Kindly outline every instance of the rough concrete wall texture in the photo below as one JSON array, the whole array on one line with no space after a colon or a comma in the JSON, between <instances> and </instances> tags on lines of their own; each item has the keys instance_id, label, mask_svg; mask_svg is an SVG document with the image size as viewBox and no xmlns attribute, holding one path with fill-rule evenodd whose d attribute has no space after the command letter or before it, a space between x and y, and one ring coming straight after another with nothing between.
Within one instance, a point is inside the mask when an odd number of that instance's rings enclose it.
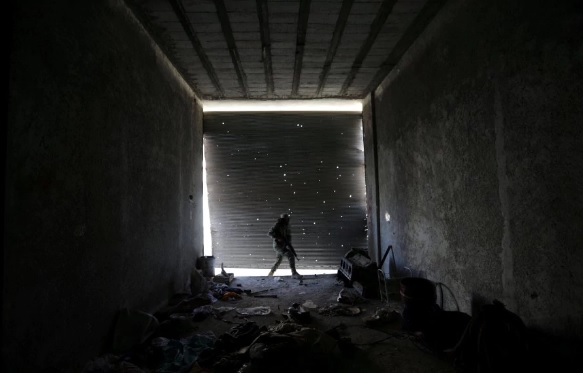
<instances>
[{"instance_id":1,"label":"rough concrete wall texture","mask_svg":"<svg viewBox=\"0 0 583 373\"><path fill-rule=\"evenodd\" d=\"M123 307L152 312L176 292L186 290L190 272L202 250L202 145L202 110L190 88L185 84L121 1L83 2L62 0L53 2L21 1L14 6L13 46L10 59L9 116L7 143L2 353L4 371L43 371L50 368L78 372L83 364L109 346L116 314Z\"/></svg>"},{"instance_id":2,"label":"rough concrete wall texture","mask_svg":"<svg viewBox=\"0 0 583 373\"><path fill-rule=\"evenodd\" d=\"M365 150L364 154L365 166L366 195L367 213L367 234L368 249L372 259L378 262L380 250L378 245L377 232L377 204L376 165L373 113L373 107L370 94L363 102L362 122L363 130L363 145Z\"/></svg>"},{"instance_id":3,"label":"rough concrete wall texture","mask_svg":"<svg viewBox=\"0 0 583 373\"><path fill-rule=\"evenodd\" d=\"M448 285L463 311L472 313L476 305L498 299L533 328L560 336L583 337L583 188L583 132L580 127L583 122L583 12L579 1L565 1L549 3L538 1L472 1L449 1L376 91L376 106L381 217L387 211L393 217L387 226L381 226L383 247L392 242L402 257L398 267L412 269L406 275L422 276ZM448 308L454 304L450 296Z\"/></svg>"}]
</instances>

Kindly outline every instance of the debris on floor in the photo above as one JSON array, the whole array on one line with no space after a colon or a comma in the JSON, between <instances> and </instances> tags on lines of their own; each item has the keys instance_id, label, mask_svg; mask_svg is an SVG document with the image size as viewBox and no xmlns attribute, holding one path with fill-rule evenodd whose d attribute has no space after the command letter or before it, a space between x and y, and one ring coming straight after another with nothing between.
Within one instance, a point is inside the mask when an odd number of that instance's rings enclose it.
<instances>
[{"instance_id":1,"label":"debris on floor","mask_svg":"<svg viewBox=\"0 0 583 373\"><path fill-rule=\"evenodd\" d=\"M381 308L376 311L371 317L365 319L365 324L370 327L378 326L390 323L397 321L401 319L401 314L395 310L390 308Z\"/></svg>"},{"instance_id":2,"label":"debris on floor","mask_svg":"<svg viewBox=\"0 0 583 373\"><path fill-rule=\"evenodd\" d=\"M348 304L353 305L363 302L364 300L357 291L353 288L343 288L339 293L337 300L340 303Z\"/></svg>"},{"instance_id":3,"label":"debris on floor","mask_svg":"<svg viewBox=\"0 0 583 373\"><path fill-rule=\"evenodd\" d=\"M231 284L234 279L234 273L228 273L225 275L218 275L211 278L213 282L218 283L226 284L227 285Z\"/></svg>"},{"instance_id":4,"label":"debris on floor","mask_svg":"<svg viewBox=\"0 0 583 373\"><path fill-rule=\"evenodd\" d=\"M425 354L431 366L439 365L439 369L424 370L450 373L447 364L436 362L435 357L421 351L407 339L391 338L392 343L409 343L409 353L396 365L394 360L399 358L395 348L368 356L371 348L386 348L387 332L381 328L388 324L390 328L400 328L400 323L393 322L401 317L398 307L390 307L377 300L364 299L350 288L335 297L337 282L333 276L318 277L318 281L326 287L298 288L295 281L279 281L275 284L256 278L231 284L226 284L206 279L192 272L190 289L198 293L180 293L171 297L166 305L152 315L138 312L134 328L123 327L124 341L111 352L88 362L82 373L152 372L175 373L215 372L220 373L252 373L273 372L275 366L278 372L352 372L356 371L381 372L391 367L393 373L406 372L406 366L423 359L411 358L411 354ZM403 367L400 371L394 370L398 366ZM372 315L368 309L377 311ZM401 344L398 351L405 350Z\"/></svg>"},{"instance_id":5,"label":"debris on floor","mask_svg":"<svg viewBox=\"0 0 583 373\"><path fill-rule=\"evenodd\" d=\"M305 324L310 322L311 320L310 312L298 303L293 303L292 306L288 308L288 314L291 319L301 324Z\"/></svg>"},{"instance_id":6,"label":"debris on floor","mask_svg":"<svg viewBox=\"0 0 583 373\"><path fill-rule=\"evenodd\" d=\"M346 306L339 304L332 304L328 306L318 309L318 313L322 315L337 316L355 316L361 314L361 308L354 306Z\"/></svg>"},{"instance_id":7,"label":"debris on floor","mask_svg":"<svg viewBox=\"0 0 583 373\"><path fill-rule=\"evenodd\" d=\"M302 305L304 308L309 309L317 309L318 307L313 301L309 300L306 300Z\"/></svg>"},{"instance_id":8,"label":"debris on floor","mask_svg":"<svg viewBox=\"0 0 583 373\"><path fill-rule=\"evenodd\" d=\"M262 316L267 315L271 313L271 311L270 307L266 306L258 306L256 307L244 308L240 308L236 309L236 312L241 315L258 316Z\"/></svg>"},{"instance_id":9,"label":"debris on floor","mask_svg":"<svg viewBox=\"0 0 583 373\"><path fill-rule=\"evenodd\" d=\"M159 322L157 318L150 314L142 311L132 310L125 308L119 312L115 326L113 342L113 352L124 352L142 343L146 340L156 331L159 326Z\"/></svg>"}]
</instances>

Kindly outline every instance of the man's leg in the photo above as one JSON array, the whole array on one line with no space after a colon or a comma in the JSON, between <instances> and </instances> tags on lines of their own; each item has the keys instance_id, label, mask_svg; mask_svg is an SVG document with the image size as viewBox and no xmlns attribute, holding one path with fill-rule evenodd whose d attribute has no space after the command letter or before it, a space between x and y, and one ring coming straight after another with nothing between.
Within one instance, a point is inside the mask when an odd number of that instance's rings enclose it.
<instances>
[{"instance_id":1,"label":"man's leg","mask_svg":"<svg viewBox=\"0 0 583 373\"><path fill-rule=\"evenodd\" d=\"M282 261L283 257L279 252L277 255L277 259L275 263L269 273L268 276L273 276L273 275L278 268Z\"/></svg>"},{"instance_id":2,"label":"man's leg","mask_svg":"<svg viewBox=\"0 0 583 373\"><path fill-rule=\"evenodd\" d=\"M295 259L294 254L288 251L286 254L288 258L290 267L292 272L292 277L295 278L302 278L302 277L296 270L295 263Z\"/></svg>"}]
</instances>

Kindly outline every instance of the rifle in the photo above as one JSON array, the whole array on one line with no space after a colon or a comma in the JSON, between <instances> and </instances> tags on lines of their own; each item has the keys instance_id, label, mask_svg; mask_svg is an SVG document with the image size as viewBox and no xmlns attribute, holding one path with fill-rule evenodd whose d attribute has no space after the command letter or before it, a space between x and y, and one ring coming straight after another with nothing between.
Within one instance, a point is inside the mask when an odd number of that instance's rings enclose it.
<instances>
[{"instance_id":1,"label":"rifle","mask_svg":"<svg viewBox=\"0 0 583 373\"><path fill-rule=\"evenodd\" d=\"M284 238L285 247L288 247L289 249L297 260L299 261L300 260L295 251L295 250L291 244Z\"/></svg>"}]
</instances>

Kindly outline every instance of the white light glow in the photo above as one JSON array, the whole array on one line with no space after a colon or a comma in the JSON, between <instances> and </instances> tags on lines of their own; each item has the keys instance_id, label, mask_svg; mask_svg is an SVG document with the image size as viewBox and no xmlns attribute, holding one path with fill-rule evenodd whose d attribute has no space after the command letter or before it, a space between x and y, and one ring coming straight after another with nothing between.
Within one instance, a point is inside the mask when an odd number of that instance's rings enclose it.
<instances>
[{"instance_id":1,"label":"white light glow","mask_svg":"<svg viewBox=\"0 0 583 373\"><path fill-rule=\"evenodd\" d=\"M347 112L362 113L362 102L358 100L324 99L318 99L316 100L232 100L202 101L203 112Z\"/></svg>"},{"instance_id":2,"label":"white light glow","mask_svg":"<svg viewBox=\"0 0 583 373\"><path fill-rule=\"evenodd\" d=\"M204 144L203 142L203 217L204 241L203 256L212 256L212 243L210 221L210 213L208 201L207 177L206 168L206 162Z\"/></svg>"},{"instance_id":3,"label":"white light glow","mask_svg":"<svg viewBox=\"0 0 583 373\"><path fill-rule=\"evenodd\" d=\"M233 273L235 277L240 276L256 277L267 276L269 269L240 268L230 268L224 267L225 271L228 273ZM336 269L307 269L297 268L298 272L302 275L318 275L335 274L339 271ZM286 268L281 268L276 271L274 275L274 279L281 276L291 276L291 270ZM215 274L221 274L221 268L215 268Z\"/></svg>"}]
</instances>

